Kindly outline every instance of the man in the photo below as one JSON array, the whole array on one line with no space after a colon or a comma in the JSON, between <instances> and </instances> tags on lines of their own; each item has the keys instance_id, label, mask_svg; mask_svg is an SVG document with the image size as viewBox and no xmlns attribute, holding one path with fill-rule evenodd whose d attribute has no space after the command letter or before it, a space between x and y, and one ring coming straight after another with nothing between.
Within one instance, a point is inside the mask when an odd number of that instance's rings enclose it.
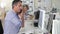
<instances>
[{"instance_id":1,"label":"man","mask_svg":"<svg viewBox=\"0 0 60 34\"><path fill-rule=\"evenodd\" d=\"M5 19L5 25L4 30L4 34L18 34L19 30L21 27L21 23L22 23L18 16L18 13L20 13L22 9L22 1L20 0L14 0L12 3L12 10L7 13Z\"/></svg>"}]
</instances>

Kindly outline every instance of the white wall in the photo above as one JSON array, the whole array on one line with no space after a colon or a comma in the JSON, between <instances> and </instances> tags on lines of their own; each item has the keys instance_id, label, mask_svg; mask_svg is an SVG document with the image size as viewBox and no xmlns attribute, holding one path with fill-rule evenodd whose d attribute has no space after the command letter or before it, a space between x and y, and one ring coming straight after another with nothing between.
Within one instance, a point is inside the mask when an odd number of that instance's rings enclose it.
<instances>
[{"instance_id":1,"label":"white wall","mask_svg":"<svg viewBox=\"0 0 60 34\"><path fill-rule=\"evenodd\" d=\"M0 7L4 5L3 9L4 7L6 11L7 10L11 9L11 5L13 0L0 0Z\"/></svg>"},{"instance_id":2,"label":"white wall","mask_svg":"<svg viewBox=\"0 0 60 34\"><path fill-rule=\"evenodd\" d=\"M52 0L52 6L58 9L59 12L60 10L60 0Z\"/></svg>"}]
</instances>

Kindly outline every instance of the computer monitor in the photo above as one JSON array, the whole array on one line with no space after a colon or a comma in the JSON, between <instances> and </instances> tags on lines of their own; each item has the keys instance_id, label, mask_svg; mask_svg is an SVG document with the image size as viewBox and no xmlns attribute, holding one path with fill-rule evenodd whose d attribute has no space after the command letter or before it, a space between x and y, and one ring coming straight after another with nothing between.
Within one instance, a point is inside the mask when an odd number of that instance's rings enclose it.
<instances>
[{"instance_id":1,"label":"computer monitor","mask_svg":"<svg viewBox=\"0 0 60 34\"><path fill-rule=\"evenodd\" d=\"M39 19L38 25L40 29L41 27L43 29L44 28L44 24L45 14L45 10L38 9L40 10Z\"/></svg>"}]
</instances>

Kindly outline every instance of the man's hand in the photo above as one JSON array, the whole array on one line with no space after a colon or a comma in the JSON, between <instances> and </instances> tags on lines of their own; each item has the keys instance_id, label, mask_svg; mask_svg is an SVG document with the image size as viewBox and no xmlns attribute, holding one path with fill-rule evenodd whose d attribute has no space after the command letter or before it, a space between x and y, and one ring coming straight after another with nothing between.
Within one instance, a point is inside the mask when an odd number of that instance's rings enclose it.
<instances>
[{"instance_id":1,"label":"man's hand","mask_svg":"<svg viewBox=\"0 0 60 34\"><path fill-rule=\"evenodd\" d=\"M22 26L20 27L24 27L24 13L23 11L20 15L19 13L20 18L22 21Z\"/></svg>"}]
</instances>

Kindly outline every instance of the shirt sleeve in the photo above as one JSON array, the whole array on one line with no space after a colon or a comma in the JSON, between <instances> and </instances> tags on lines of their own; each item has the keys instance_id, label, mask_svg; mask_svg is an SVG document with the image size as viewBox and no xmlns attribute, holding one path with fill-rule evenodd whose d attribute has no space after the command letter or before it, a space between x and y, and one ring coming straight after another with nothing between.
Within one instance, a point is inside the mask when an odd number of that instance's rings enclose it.
<instances>
[{"instance_id":1,"label":"shirt sleeve","mask_svg":"<svg viewBox=\"0 0 60 34\"><path fill-rule=\"evenodd\" d=\"M16 18L13 18L11 21L15 26L20 27L22 22L20 22L22 21Z\"/></svg>"},{"instance_id":2,"label":"shirt sleeve","mask_svg":"<svg viewBox=\"0 0 60 34\"><path fill-rule=\"evenodd\" d=\"M12 26L10 21L5 21L4 30L4 34L10 34L12 32L10 31Z\"/></svg>"}]
</instances>

